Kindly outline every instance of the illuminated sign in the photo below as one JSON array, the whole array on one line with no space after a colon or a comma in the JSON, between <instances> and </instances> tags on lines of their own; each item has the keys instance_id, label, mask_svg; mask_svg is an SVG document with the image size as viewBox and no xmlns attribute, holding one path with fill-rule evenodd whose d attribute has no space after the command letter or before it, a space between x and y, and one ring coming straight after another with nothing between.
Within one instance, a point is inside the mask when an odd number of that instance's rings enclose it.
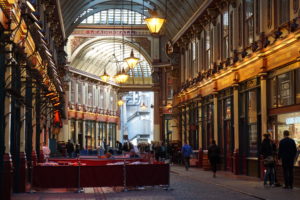
<instances>
[{"instance_id":1,"label":"illuminated sign","mask_svg":"<svg viewBox=\"0 0 300 200\"><path fill-rule=\"evenodd\" d=\"M286 119L286 124L296 124L300 123L300 116L298 117L291 117Z\"/></svg>"}]
</instances>

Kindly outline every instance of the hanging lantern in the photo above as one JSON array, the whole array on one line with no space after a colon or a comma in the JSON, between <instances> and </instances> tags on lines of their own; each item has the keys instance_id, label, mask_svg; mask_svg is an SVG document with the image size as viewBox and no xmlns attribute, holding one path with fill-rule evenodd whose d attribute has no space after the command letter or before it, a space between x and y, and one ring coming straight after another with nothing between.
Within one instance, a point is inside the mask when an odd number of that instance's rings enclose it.
<instances>
[{"instance_id":1,"label":"hanging lantern","mask_svg":"<svg viewBox=\"0 0 300 200\"><path fill-rule=\"evenodd\" d=\"M132 48L130 55L131 56L126 58L123 60L127 62L125 63L127 63L129 68L133 69L137 64L139 60L139 58L136 58L134 55L133 49Z\"/></svg>"},{"instance_id":2,"label":"hanging lantern","mask_svg":"<svg viewBox=\"0 0 300 200\"><path fill-rule=\"evenodd\" d=\"M124 83L128 80L129 76L125 71L124 68L123 68L119 76L120 82L123 83Z\"/></svg>"},{"instance_id":3,"label":"hanging lantern","mask_svg":"<svg viewBox=\"0 0 300 200\"><path fill-rule=\"evenodd\" d=\"M124 102L123 100L118 100L117 104L119 105L117 106L121 106L125 103Z\"/></svg>"},{"instance_id":4,"label":"hanging lantern","mask_svg":"<svg viewBox=\"0 0 300 200\"><path fill-rule=\"evenodd\" d=\"M154 6L154 10L151 13L151 17L147 18L145 18L145 21L149 30L151 34L158 34L166 20L163 18L158 17L158 14L156 9Z\"/></svg>"},{"instance_id":5,"label":"hanging lantern","mask_svg":"<svg viewBox=\"0 0 300 200\"><path fill-rule=\"evenodd\" d=\"M140 106L142 110L146 110L147 109L147 105L146 107L145 103L144 103Z\"/></svg>"},{"instance_id":6,"label":"hanging lantern","mask_svg":"<svg viewBox=\"0 0 300 200\"><path fill-rule=\"evenodd\" d=\"M106 68L104 71L104 74L100 76L101 80L105 82L108 82L110 80L110 76L106 73Z\"/></svg>"}]
</instances>

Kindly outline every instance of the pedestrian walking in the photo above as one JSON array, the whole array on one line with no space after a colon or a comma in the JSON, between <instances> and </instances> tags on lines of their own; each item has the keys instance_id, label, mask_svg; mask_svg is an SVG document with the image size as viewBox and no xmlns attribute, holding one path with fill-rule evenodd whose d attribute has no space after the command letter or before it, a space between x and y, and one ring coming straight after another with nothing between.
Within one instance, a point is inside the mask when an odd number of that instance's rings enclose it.
<instances>
[{"instance_id":1,"label":"pedestrian walking","mask_svg":"<svg viewBox=\"0 0 300 200\"><path fill-rule=\"evenodd\" d=\"M294 140L290 138L289 137L289 132L290 131L286 130L282 133L284 134L284 139L281 140L279 144L279 148L278 159L282 161L283 172L284 176L285 185L284 188L287 189L292 189L293 187L293 174L294 162L297 152L296 144Z\"/></svg>"},{"instance_id":2,"label":"pedestrian walking","mask_svg":"<svg viewBox=\"0 0 300 200\"><path fill-rule=\"evenodd\" d=\"M185 166L186 170L187 172L190 166L190 156L191 156L193 152L192 153L192 148L185 140L185 143L182 148L182 150L181 150Z\"/></svg>"},{"instance_id":3,"label":"pedestrian walking","mask_svg":"<svg viewBox=\"0 0 300 200\"><path fill-rule=\"evenodd\" d=\"M68 155L69 155L69 158L72 158L72 155L74 151L74 146L69 139L68 142L66 146Z\"/></svg>"},{"instance_id":4,"label":"pedestrian walking","mask_svg":"<svg viewBox=\"0 0 300 200\"><path fill-rule=\"evenodd\" d=\"M264 139L263 139L260 151L260 153L263 157L264 160L263 161L265 169L266 169L264 177L264 186L267 186L268 179L269 181L269 185L271 186L275 186L275 162L276 146L273 142L270 137L270 134L264 134Z\"/></svg>"},{"instance_id":5,"label":"pedestrian walking","mask_svg":"<svg viewBox=\"0 0 300 200\"><path fill-rule=\"evenodd\" d=\"M211 166L213 172L213 176L214 178L216 177L217 165L219 161L220 157L220 148L216 145L216 141L214 140L212 140L212 144L209 146L208 151L208 156Z\"/></svg>"}]
</instances>

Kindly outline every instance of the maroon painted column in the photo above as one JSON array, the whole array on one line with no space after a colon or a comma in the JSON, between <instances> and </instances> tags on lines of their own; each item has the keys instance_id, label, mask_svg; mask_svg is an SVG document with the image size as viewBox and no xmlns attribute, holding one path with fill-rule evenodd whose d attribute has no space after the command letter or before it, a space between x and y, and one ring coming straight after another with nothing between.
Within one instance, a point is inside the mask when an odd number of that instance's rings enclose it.
<instances>
[{"instance_id":1,"label":"maroon painted column","mask_svg":"<svg viewBox=\"0 0 300 200\"><path fill-rule=\"evenodd\" d=\"M32 167L36 166L37 164L37 155L35 151L32 151Z\"/></svg>"},{"instance_id":2,"label":"maroon painted column","mask_svg":"<svg viewBox=\"0 0 300 200\"><path fill-rule=\"evenodd\" d=\"M43 150L40 150L38 161L40 163L44 163L45 162L45 158Z\"/></svg>"},{"instance_id":3,"label":"maroon painted column","mask_svg":"<svg viewBox=\"0 0 300 200\"><path fill-rule=\"evenodd\" d=\"M198 160L198 167L201 168L203 167L203 152L202 148L199 149Z\"/></svg>"},{"instance_id":4,"label":"maroon painted column","mask_svg":"<svg viewBox=\"0 0 300 200\"><path fill-rule=\"evenodd\" d=\"M3 184L4 182L3 194L0 195L3 195L3 199L8 200L12 199L11 198L12 190L12 164L11 155L7 153L5 153L3 158L4 162L4 178L3 176L4 181Z\"/></svg>"},{"instance_id":5,"label":"maroon painted column","mask_svg":"<svg viewBox=\"0 0 300 200\"><path fill-rule=\"evenodd\" d=\"M233 154L233 173L236 175L240 174L239 164L240 162L239 156L239 152L237 148Z\"/></svg>"},{"instance_id":6,"label":"maroon painted column","mask_svg":"<svg viewBox=\"0 0 300 200\"><path fill-rule=\"evenodd\" d=\"M19 180L19 184L18 188L19 187L18 191L21 193L25 193L26 191L27 175L27 164L26 153L24 152L20 152L20 163Z\"/></svg>"}]
</instances>

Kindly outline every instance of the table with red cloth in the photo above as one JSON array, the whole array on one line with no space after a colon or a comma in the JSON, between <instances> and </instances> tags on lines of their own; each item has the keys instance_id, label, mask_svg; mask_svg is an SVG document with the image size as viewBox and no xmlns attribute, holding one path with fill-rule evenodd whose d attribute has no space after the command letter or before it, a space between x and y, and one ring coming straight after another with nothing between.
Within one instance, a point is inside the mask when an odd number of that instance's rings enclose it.
<instances>
[{"instance_id":1,"label":"table with red cloth","mask_svg":"<svg viewBox=\"0 0 300 200\"><path fill-rule=\"evenodd\" d=\"M85 162L85 165L75 166L71 165L61 166L42 166L38 165L33 168L33 177L32 186L40 188L66 188L89 187L93 187L130 186L166 185L169 185L170 168L168 164L159 163L155 164L127 164L107 165L107 162Z\"/></svg>"}]
</instances>

